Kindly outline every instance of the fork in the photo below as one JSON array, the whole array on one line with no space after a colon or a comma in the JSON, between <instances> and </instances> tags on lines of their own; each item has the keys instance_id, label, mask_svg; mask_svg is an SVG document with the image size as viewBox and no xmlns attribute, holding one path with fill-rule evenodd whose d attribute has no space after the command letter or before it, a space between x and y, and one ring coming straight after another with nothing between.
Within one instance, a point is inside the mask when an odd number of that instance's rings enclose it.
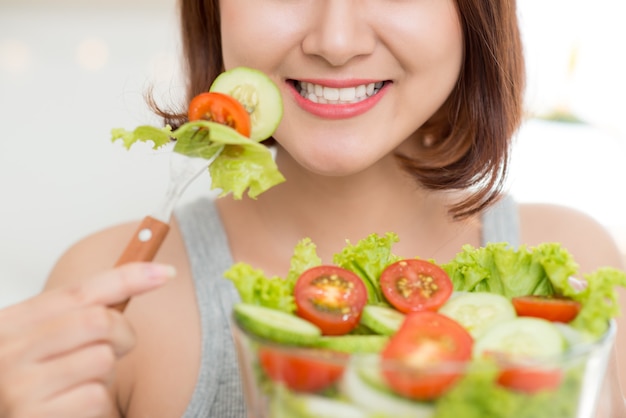
<instances>
[{"instance_id":1,"label":"fork","mask_svg":"<svg viewBox=\"0 0 626 418\"><path fill-rule=\"evenodd\" d=\"M177 152L171 152L170 161L170 179L163 200L151 215L144 217L116 263L116 267L130 262L143 261L152 261L170 229L170 222L174 207L186 188L202 173L207 170L213 159L208 159L200 157L190 157ZM126 300L111 307L120 311L124 310L130 300Z\"/></svg>"}]
</instances>

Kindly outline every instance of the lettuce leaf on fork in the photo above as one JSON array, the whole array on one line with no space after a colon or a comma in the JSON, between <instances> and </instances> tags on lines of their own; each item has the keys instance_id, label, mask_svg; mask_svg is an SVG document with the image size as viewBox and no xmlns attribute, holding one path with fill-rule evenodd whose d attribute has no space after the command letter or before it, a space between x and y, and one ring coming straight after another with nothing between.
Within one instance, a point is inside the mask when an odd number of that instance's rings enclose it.
<instances>
[{"instance_id":1,"label":"lettuce leaf on fork","mask_svg":"<svg viewBox=\"0 0 626 418\"><path fill-rule=\"evenodd\" d=\"M192 157L198 157L208 159L214 158L209 167L212 183L212 189L222 189L221 196L231 193L235 199L241 199L247 189L249 197L254 198L275 185L285 181L283 176L278 169L269 148L242 135L233 129L218 123L206 121L194 121L183 124L177 130L172 130L169 125L161 128L150 126L140 126L131 131L119 128L111 130L112 141L122 140L124 146L128 149L137 142L152 142L154 149L158 149L174 142L173 151Z\"/></svg>"}]
</instances>

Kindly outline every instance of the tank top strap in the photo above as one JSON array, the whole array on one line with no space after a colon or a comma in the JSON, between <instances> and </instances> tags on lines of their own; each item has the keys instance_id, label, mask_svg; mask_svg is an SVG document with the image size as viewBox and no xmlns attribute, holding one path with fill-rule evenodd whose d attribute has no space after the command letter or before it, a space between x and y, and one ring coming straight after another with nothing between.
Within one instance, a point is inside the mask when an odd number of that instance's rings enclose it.
<instances>
[{"instance_id":1,"label":"tank top strap","mask_svg":"<svg viewBox=\"0 0 626 418\"><path fill-rule=\"evenodd\" d=\"M518 248L521 243L518 207L517 203L511 195L504 195L501 199L488 209L482 216L482 240L481 245L485 245L490 242L506 242L513 248Z\"/></svg>"},{"instance_id":2,"label":"tank top strap","mask_svg":"<svg viewBox=\"0 0 626 418\"><path fill-rule=\"evenodd\" d=\"M194 281L202 328L202 353L199 374L195 390L183 418L207 418L211 417L232 418L243 418L246 414L236 354L230 327L230 317L233 305L239 297L232 283L224 278L223 274L233 263L226 234L213 201L209 198L202 198L182 206L176 210L176 217L185 243Z\"/></svg>"}]
</instances>

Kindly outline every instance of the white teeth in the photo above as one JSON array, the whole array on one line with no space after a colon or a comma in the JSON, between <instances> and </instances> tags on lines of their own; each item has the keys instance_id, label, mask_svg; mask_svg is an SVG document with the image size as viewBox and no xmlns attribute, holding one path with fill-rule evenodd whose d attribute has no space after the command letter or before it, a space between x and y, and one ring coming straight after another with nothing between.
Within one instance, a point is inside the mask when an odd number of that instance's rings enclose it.
<instances>
[{"instance_id":1,"label":"white teeth","mask_svg":"<svg viewBox=\"0 0 626 418\"><path fill-rule=\"evenodd\" d=\"M295 84L301 96L316 103L331 104L356 103L365 99L377 93L384 84L383 82L365 84L354 87L342 88L333 88L307 82L296 82Z\"/></svg>"},{"instance_id":2,"label":"white teeth","mask_svg":"<svg viewBox=\"0 0 626 418\"><path fill-rule=\"evenodd\" d=\"M339 100L349 102L355 99L356 95L356 88L344 88L339 90Z\"/></svg>"},{"instance_id":3,"label":"white teeth","mask_svg":"<svg viewBox=\"0 0 626 418\"><path fill-rule=\"evenodd\" d=\"M324 87L323 92L323 97L328 100L338 100L340 96L339 93L339 89L336 88Z\"/></svg>"}]
</instances>

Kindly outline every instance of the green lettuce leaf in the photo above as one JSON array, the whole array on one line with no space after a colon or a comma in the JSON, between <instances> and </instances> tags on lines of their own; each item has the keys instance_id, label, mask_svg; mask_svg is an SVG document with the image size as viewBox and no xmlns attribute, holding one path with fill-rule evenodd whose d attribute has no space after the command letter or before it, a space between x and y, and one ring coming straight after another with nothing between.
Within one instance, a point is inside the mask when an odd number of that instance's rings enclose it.
<instances>
[{"instance_id":1,"label":"green lettuce leaf","mask_svg":"<svg viewBox=\"0 0 626 418\"><path fill-rule=\"evenodd\" d=\"M226 145L224 149L214 161L209 168L211 175L213 188L218 188L222 190L220 197L232 191L234 198L240 198L248 188L248 196L254 198L275 185L285 180L276 167L271 155L260 143L260 147L243 147L235 145Z\"/></svg>"},{"instance_id":2,"label":"green lettuce leaf","mask_svg":"<svg viewBox=\"0 0 626 418\"><path fill-rule=\"evenodd\" d=\"M552 284L557 294L567 296L567 292L571 289L569 278L576 275L579 269L578 265L574 260L572 255L558 243L544 243L532 248L533 254L546 273Z\"/></svg>"},{"instance_id":3,"label":"green lettuce leaf","mask_svg":"<svg viewBox=\"0 0 626 418\"><path fill-rule=\"evenodd\" d=\"M366 286L368 294L368 303L375 304L384 303L385 300L380 287L379 280L382 271L390 264L401 259L392 253L391 248L399 239L396 233L387 233L383 236L374 233L359 241L354 245L347 241L347 244L341 252L334 255L333 262L337 265L353 272L359 276L364 282Z\"/></svg>"},{"instance_id":4,"label":"green lettuce leaf","mask_svg":"<svg viewBox=\"0 0 626 418\"><path fill-rule=\"evenodd\" d=\"M112 141L114 142L121 138L126 149L130 149L133 144L137 142L146 142L153 141L153 149L157 149L171 142L171 137L172 133L170 125L160 128L144 125L136 128L132 132L121 128L115 128L111 130Z\"/></svg>"},{"instance_id":5,"label":"green lettuce leaf","mask_svg":"<svg viewBox=\"0 0 626 418\"><path fill-rule=\"evenodd\" d=\"M468 245L450 262L442 266L450 276L456 291L483 291L501 294L510 298L518 296L533 295L551 296L556 295L569 297L580 302L582 307L580 312L570 325L584 333L596 338L606 332L610 320L620 314L616 286L626 287L626 273L613 268L602 268L591 274L584 275L583 279L588 283L585 289L581 290L572 285L570 279L578 274L579 267L569 252L557 243L546 243L533 247L521 246L518 250L514 250L504 243L492 243L480 248L474 248Z\"/></svg>"},{"instance_id":6,"label":"green lettuce leaf","mask_svg":"<svg viewBox=\"0 0 626 418\"><path fill-rule=\"evenodd\" d=\"M277 276L271 277L267 277L262 270L253 268L249 265L245 263L236 263L224 273L224 277L232 281L240 296L242 302L254 304L290 313L295 312L295 303L293 295L293 283Z\"/></svg>"},{"instance_id":7,"label":"green lettuce leaf","mask_svg":"<svg viewBox=\"0 0 626 418\"><path fill-rule=\"evenodd\" d=\"M213 159L209 167L212 181L212 188L222 189L221 196L231 193L235 199L241 199L247 189L250 198L255 198L260 194L285 180L276 165L269 148L242 135L230 127L218 123L206 121L194 121L183 124L173 132L169 126L162 128L147 126L141 126L132 131L117 128L111 131L112 141L122 140L124 145L128 150L134 143L152 141L155 150L175 140L174 151L191 157Z\"/></svg>"},{"instance_id":8,"label":"green lettuce leaf","mask_svg":"<svg viewBox=\"0 0 626 418\"><path fill-rule=\"evenodd\" d=\"M577 401L579 394L582 369L576 368L568 369L562 383L556 391L541 391L531 394L513 391L495 383L500 369L496 366L481 362L472 364L467 372L452 388L441 397L436 400L436 408L433 418L498 418L503 416L521 418L537 418L576 417Z\"/></svg>"},{"instance_id":9,"label":"green lettuce leaf","mask_svg":"<svg viewBox=\"0 0 626 418\"><path fill-rule=\"evenodd\" d=\"M599 337L607 331L608 327L608 319L617 317L621 314L616 286L626 287L626 273L617 269L608 267L598 269L593 273L582 276L587 283L587 287L580 292L569 285L564 293L571 298L580 302L582 306L581 310L574 320L570 324L575 328L587 332L593 337Z\"/></svg>"},{"instance_id":10,"label":"green lettuce leaf","mask_svg":"<svg viewBox=\"0 0 626 418\"><path fill-rule=\"evenodd\" d=\"M569 254L562 249L559 244L546 243L534 248L523 246L516 250L504 243L490 243L483 247L475 248L469 245L464 246L459 254L450 262L441 266L448 273L456 291L479 291L495 293L511 298L516 296L533 295L540 295L547 296L555 294L555 284L562 285L570 275L575 274L577 270L577 266Z\"/></svg>"},{"instance_id":11,"label":"green lettuce leaf","mask_svg":"<svg viewBox=\"0 0 626 418\"><path fill-rule=\"evenodd\" d=\"M224 277L233 282L243 302L264 306L290 313L294 313L296 308L293 292L298 277L306 270L322 263L316 252L316 247L309 238L305 238L297 243L294 249L294 253L291 259L290 269L285 279L277 276L271 277L266 276L261 269L256 269L245 263L237 263L224 273Z\"/></svg>"},{"instance_id":12,"label":"green lettuce leaf","mask_svg":"<svg viewBox=\"0 0 626 418\"><path fill-rule=\"evenodd\" d=\"M301 274L308 269L316 266L321 265L321 260L317 254L316 249L316 245L308 237L298 242L294 250L294 253L291 259L289 272L286 279L295 285L295 283Z\"/></svg>"},{"instance_id":13,"label":"green lettuce leaf","mask_svg":"<svg viewBox=\"0 0 626 418\"><path fill-rule=\"evenodd\" d=\"M189 123L183 125L173 133L175 139L173 151L191 157L198 158L211 159L225 148L225 144L220 141L215 141L215 131L201 128L195 124Z\"/></svg>"}]
</instances>

